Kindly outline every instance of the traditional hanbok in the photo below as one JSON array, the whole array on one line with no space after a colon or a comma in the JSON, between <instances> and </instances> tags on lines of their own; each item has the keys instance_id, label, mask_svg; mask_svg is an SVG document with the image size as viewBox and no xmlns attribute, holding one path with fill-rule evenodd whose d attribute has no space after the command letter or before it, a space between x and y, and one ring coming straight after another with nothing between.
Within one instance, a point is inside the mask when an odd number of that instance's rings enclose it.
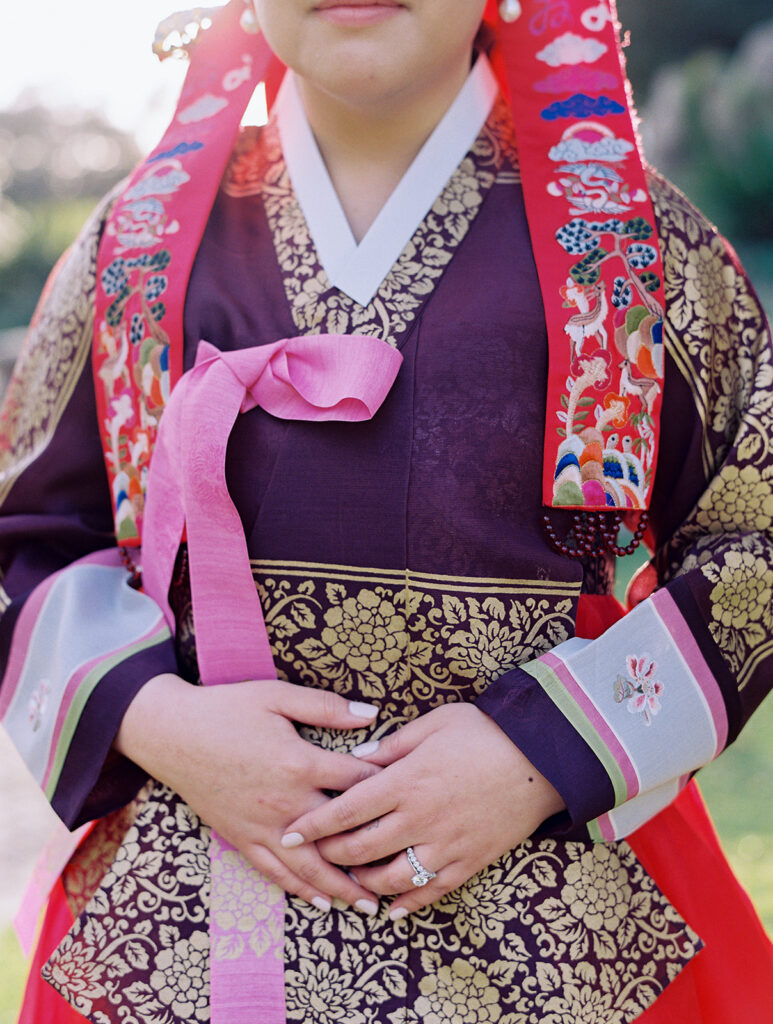
<instances>
[{"instance_id":1,"label":"traditional hanbok","mask_svg":"<svg viewBox=\"0 0 773 1024\"><path fill-rule=\"evenodd\" d=\"M175 488L206 506L222 501L211 469L221 459L277 676L379 705L376 727L353 734L303 727L307 740L339 751L384 735L447 701L472 701L490 715L563 796L567 807L529 840L429 908L393 924L386 899L375 920L336 904L328 915L260 880L176 795L109 749L124 712L144 682L165 671L208 682L196 588L228 590L215 532L209 564L187 505L187 546L158 512L143 555L131 547L147 483L147 459L162 408L172 408L164 302L172 266L142 243L195 229L170 217L163 203L193 175L179 143L100 209L59 268L38 312L4 404L0 536L3 570L0 639L7 667L0 696L2 719L61 818L72 828L96 820L54 889L38 963L52 995L29 988L24 1020L41 1020L58 1005L97 1024L237 1020L362 1024L717 1022L767 1022L773 1000L772 950L750 906L729 873L689 778L733 740L770 686L773 651L773 354L764 314L732 250L680 193L652 171L647 180L661 244L666 312L657 353L622 281L617 331L585 352L621 368L614 400L596 399L600 376L577 352L563 410L563 448L550 472L562 487L597 482L632 512L640 506L624 497L647 479L652 386L659 388L660 447L648 505L653 561L636 607L615 625L611 552L568 558L575 512L553 507L545 529L543 500L549 345L510 112L483 53L460 94L364 239L355 244L288 72L266 128L242 130L202 222L181 316L184 381L227 367L248 397L220 449L194 430L183 400L163 447ZM303 376L309 336L336 353L356 334L396 352L388 386L363 416L285 413L263 387L267 372L317 410ZM595 287L566 282L566 321L592 320ZM266 1005L238 1006L241 970L252 972ZM184 401L215 402L206 382ZM113 240L110 263L96 255L106 234ZM665 384L643 369L661 357ZM108 295L95 320L94 292ZM203 120L213 97L196 100Z\"/></svg>"}]
</instances>

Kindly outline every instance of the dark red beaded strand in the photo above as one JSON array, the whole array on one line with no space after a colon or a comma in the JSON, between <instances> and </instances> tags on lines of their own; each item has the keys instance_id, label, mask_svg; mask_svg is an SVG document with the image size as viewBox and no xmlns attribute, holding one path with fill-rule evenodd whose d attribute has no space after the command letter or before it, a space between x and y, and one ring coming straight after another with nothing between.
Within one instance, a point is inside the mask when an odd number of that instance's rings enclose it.
<instances>
[{"instance_id":1,"label":"dark red beaded strand","mask_svg":"<svg viewBox=\"0 0 773 1024\"><path fill-rule=\"evenodd\" d=\"M640 512L637 525L630 542L624 548L616 543L625 513L616 510L609 512L590 512L578 511L573 514L571 527L564 540L559 539L548 512L543 517L543 525L547 536L554 549L564 556L579 560L602 556L608 553L621 557L634 553L640 544L648 525L648 513Z\"/></svg>"},{"instance_id":2,"label":"dark red beaded strand","mask_svg":"<svg viewBox=\"0 0 773 1024\"><path fill-rule=\"evenodd\" d=\"M128 548L122 546L119 549L122 563L130 574L130 585L133 589L138 590L142 588L142 577L139 569L130 554Z\"/></svg>"}]
</instances>

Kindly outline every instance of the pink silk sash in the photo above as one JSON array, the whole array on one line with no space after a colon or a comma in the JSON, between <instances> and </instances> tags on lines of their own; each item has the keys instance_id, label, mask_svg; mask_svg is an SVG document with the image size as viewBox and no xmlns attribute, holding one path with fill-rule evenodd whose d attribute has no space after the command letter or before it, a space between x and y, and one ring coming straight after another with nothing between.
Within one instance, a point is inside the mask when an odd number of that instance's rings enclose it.
<instances>
[{"instance_id":1,"label":"pink silk sash","mask_svg":"<svg viewBox=\"0 0 773 1024\"><path fill-rule=\"evenodd\" d=\"M172 630L176 626L167 600L174 565L184 530L187 536L197 655L204 685L277 678L242 525L225 484L226 445L237 416L258 406L280 419L357 422L372 418L388 394L402 362L401 354L379 340L362 336L322 335L285 339L270 345L224 354L206 342L200 342L195 367L182 377L169 399L160 425L148 481L143 553L144 590L159 603ZM210 850L212 873L212 908L210 920L212 1024L285 1024L283 948L284 924L284 893L251 867L226 841L213 832ZM233 902L234 886L255 912L256 927L246 935L233 915L219 912L227 897Z\"/></svg>"}]
</instances>

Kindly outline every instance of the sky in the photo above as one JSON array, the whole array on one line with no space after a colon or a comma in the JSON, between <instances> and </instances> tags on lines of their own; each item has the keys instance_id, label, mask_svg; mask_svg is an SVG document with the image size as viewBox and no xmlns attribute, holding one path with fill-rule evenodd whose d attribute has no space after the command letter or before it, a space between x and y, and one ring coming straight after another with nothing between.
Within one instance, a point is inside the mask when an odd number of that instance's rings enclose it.
<instances>
[{"instance_id":1,"label":"sky","mask_svg":"<svg viewBox=\"0 0 773 1024\"><path fill-rule=\"evenodd\" d=\"M99 109L118 127L134 132L143 148L151 148L171 117L184 72L184 62L169 60L161 64L150 52L156 25L173 11L196 6L192 0L2 0L3 14L0 20L0 109L9 109L27 90L36 90L43 101L54 107L76 105Z\"/></svg>"}]
</instances>

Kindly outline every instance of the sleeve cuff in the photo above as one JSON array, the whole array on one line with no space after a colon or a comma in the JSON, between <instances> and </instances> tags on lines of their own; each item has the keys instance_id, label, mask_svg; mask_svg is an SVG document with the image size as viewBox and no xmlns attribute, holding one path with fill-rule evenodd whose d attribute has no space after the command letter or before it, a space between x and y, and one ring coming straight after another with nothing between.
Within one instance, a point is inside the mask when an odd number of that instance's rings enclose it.
<instances>
[{"instance_id":1,"label":"sleeve cuff","mask_svg":"<svg viewBox=\"0 0 773 1024\"><path fill-rule=\"evenodd\" d=\"M634 831L671 802L694 771L718 755L728 742L728 717L723 691L698 643L692 627L667 589L662 589L595 640L575 638L501 678L481 696L477 704L492 717L563 797L568 809L567 822L547 822L546 829L575 832L585 824L585 835L602 842L620 839Z\"/></svg>"},{"instance_id":2,"label":"sleeve cuff","mask_svg":"<svg viewBox=\"0 0 773 1024\"><path fill-rule=\"evenodd\" d=\"M155 676L166 672L177 673L177 666L173 640L165 628L153 645L130 656L108 671L87 699L62 762L54 790L47 790L53 809L71 830L88 821L104 816L129 802L147 780L147 774L131 761L112 750L113 741L126 711L133 699L145 683Z\"/></svg>"},{"instance_id":3,"label":"sleeve cuff","mask_svg":"<svg viewBox=\"0 0 773 1024\"><path fill-rule=\"evenodd\" d=\"M614 791L603 767L588 745L547 694L536 678L520 667L506 673L489 686L476 703L508 736L534 766L555 788L564 800L566 811L546 821L539 830L538 835L559 835L563 837L587 838L586 823L606 811L614 802Z\"/></svg>"}]
</instances>

